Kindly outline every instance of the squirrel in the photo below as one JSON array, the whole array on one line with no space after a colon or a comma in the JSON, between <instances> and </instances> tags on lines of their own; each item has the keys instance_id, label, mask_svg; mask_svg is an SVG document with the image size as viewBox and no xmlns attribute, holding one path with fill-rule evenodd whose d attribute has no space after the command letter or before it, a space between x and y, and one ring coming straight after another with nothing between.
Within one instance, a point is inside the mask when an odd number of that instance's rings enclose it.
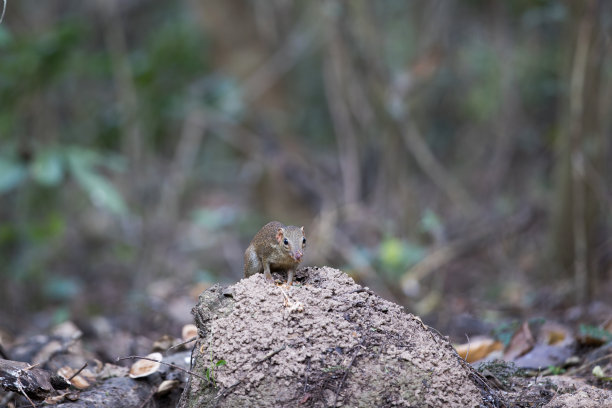
<instances>
[{"instance_id":1,"label":"squirrel","mask_svg":"<svg viewBox=\"0 0 612 408\"><path fill-rule=\"evenodd\" d=\"M277 221L272 221L262 227L253 238L244 255L244 276L247 278L257 273L263 272L266 279L271 282L273 281L271 273L271 269L288 271L287 285L292 285L296 267L298 266L302 259L306 243L306 238L304 232L304 227L286 226Z\"/></svg>"}]
</instances>

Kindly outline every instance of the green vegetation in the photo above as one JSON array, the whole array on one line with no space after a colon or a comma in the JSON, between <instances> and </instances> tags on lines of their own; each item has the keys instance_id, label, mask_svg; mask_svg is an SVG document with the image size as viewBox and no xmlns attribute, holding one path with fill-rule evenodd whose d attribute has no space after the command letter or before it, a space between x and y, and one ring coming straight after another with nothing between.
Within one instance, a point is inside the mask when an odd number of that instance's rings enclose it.
<instances>
[{"instance_id":1,"label":"green vegetation","mask_svg":"<svg viewBox=\"0 0 612 408\"><path fill-rule=\"evenodd\" d=\"M471 306L459 297L504 299L508 310L533 306L540 285L560 292L566 301L585 301L603 295L597 278L610 267L606 241L612 226L608 173L610 118L604 105L612 89L612 61L600 40L611 5L530 0L507 2L468 1L442 5L435 2L265 2L130 2L113 7L103 2L85 2L67 7L56 2L10 1L0 28L0 252L0 277L8 288L0 303L10 313L0 321L19 330L14 314L47 311L57 319L112 313L140 314L158 306L150 296L157 281L172 280L171 287L185 292L188 285L240 279L243 248L259 226L272 219L307 227L307 264L341 266L356 279L394 301L410 306L427 299L419 310L445 321L444 314L468 311ZM416 275L410 272L436 250L448 248L442 261ZM532 209L533 219L520 228L491 221L511 220L525 208ZM474 231L493 225L483 239L462 243ZM579 39L580 24L593 28ZM564 291L570 281L575 293Z\"/></svg>"}]
</instances>

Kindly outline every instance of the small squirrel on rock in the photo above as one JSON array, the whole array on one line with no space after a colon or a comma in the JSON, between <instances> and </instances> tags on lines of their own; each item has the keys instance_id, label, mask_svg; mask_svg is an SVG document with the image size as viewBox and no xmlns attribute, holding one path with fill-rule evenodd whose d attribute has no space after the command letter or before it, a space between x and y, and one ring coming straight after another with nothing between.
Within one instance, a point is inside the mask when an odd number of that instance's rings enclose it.
<instances>
[{"instance_id":1,"label":"small squirrel on rock","mask_svg":"<svg viewBox=\"0 0 612 408\"><path fill-rule=\"evenodd\" d=\"M302 260L306 243L306 238L304 234L304 227L286 226L277 221L272 221L262 227L253 238L244 255L244 276L249 277L257 273L263 272L266 279L272 282L271 269L284 271L288 271L287 285L292 285L296 268Z\"/></svg>"}]
</instances>

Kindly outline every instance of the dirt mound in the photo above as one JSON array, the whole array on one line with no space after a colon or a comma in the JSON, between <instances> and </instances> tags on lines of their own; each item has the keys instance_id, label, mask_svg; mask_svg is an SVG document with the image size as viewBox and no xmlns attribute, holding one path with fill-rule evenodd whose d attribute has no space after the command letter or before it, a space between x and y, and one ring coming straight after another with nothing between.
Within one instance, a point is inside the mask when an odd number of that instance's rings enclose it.
<instances>
[{"instance_id":1,"label":"dirt mound","mask_svg":"<svg viewBox=\"0 0 612 408\"><path fill-rule=\"evenodd\" d=\"M179 407L212 406L302 406L306 407L339 406L451 406L472 407L486 404L476 383L471 368L462 362L446 339L431 331L415 316L405 313L400 306L384 300L356 283L341 271L326 267L301 269L297 274L297 283L290 288L270 285L260 273L227 288L214 287L204 292L193 311L201 334L194 352L194 373L204 373L203 378L193 377L183 394Z\"/></svg>"}]
</instances>

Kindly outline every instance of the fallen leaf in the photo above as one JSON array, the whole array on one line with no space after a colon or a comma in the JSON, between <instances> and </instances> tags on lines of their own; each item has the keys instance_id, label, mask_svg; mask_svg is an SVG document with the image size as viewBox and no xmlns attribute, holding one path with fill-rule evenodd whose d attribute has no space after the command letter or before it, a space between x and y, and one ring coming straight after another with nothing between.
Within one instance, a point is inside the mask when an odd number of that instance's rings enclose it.
<instances>
[{"instance_id":1,"label":"fallen leaf","mask_svg":"<svg viewBox=\"0 0 612 408\"><path fill-rule=\"evenodd\" d=\"M158 352L155 352L145 356L149 359L140 359L135 362L132 366L130 370L129 376L132 378L139 378L148 376L158 371L162 358L162 354Z\"/></svg>"},{"instance_id":2,"label":"fallen leaf","mask_svg":"<svg viewBox=\"0 0 612 408\"><path fill-rule=\"evenodd\" d=\"M465 360L470 363L481 360L489 355L491 353L503 349L502 343L491 338L485 337L479 337L472 339L467 343L455 346L457 353Z\"/></svg>"},{"instance_id":3,"label":"fallen leaf","mask_svg":"<svg viewBox=\"0 0 612 408\"><path fill-rule=\"evenodd\" d=\"M184 342L198 336L198 334L197 327L193 324L187 324L183 326L181 335Z\"/></svg>"},{"instance_id":4,"label":"fallen leaf","mask_svg":"<svg viewBox=\"0 0 612 408\"><path fill-rule=\"evenodd\" d=\"M74 377L74 372L78 371L68 366L65 366L60 368L57 372L57 374L62 376L67 380L70 378L69 382L75 387L82 390L90 387L90 383L83 375L79 374Z\"/></svg>"},{"instance_id":5,"label":"fallen leaf","mask_svg":"<svg viewBox=\"0 0 612 408\"><path fill-rule=\"evenodd\" d=\"M167 394L178 386L179 382L178 380L164 380L158 387L155 393L156 396L161 396Z\"/></svg>"},{"instance_id":6,"label":"fallen leaf","mask_svg":"<svg viewBox=\"0 0 612 408\"><path fill-rule=\"evenodd\" d=\"M520 329L515 332L510 341L505 351L504 356L504 360L511 361L527 353L534 347L535 341L532 333L527 322L525 322L521 325Z\"/></svg>"}]
</instances>

